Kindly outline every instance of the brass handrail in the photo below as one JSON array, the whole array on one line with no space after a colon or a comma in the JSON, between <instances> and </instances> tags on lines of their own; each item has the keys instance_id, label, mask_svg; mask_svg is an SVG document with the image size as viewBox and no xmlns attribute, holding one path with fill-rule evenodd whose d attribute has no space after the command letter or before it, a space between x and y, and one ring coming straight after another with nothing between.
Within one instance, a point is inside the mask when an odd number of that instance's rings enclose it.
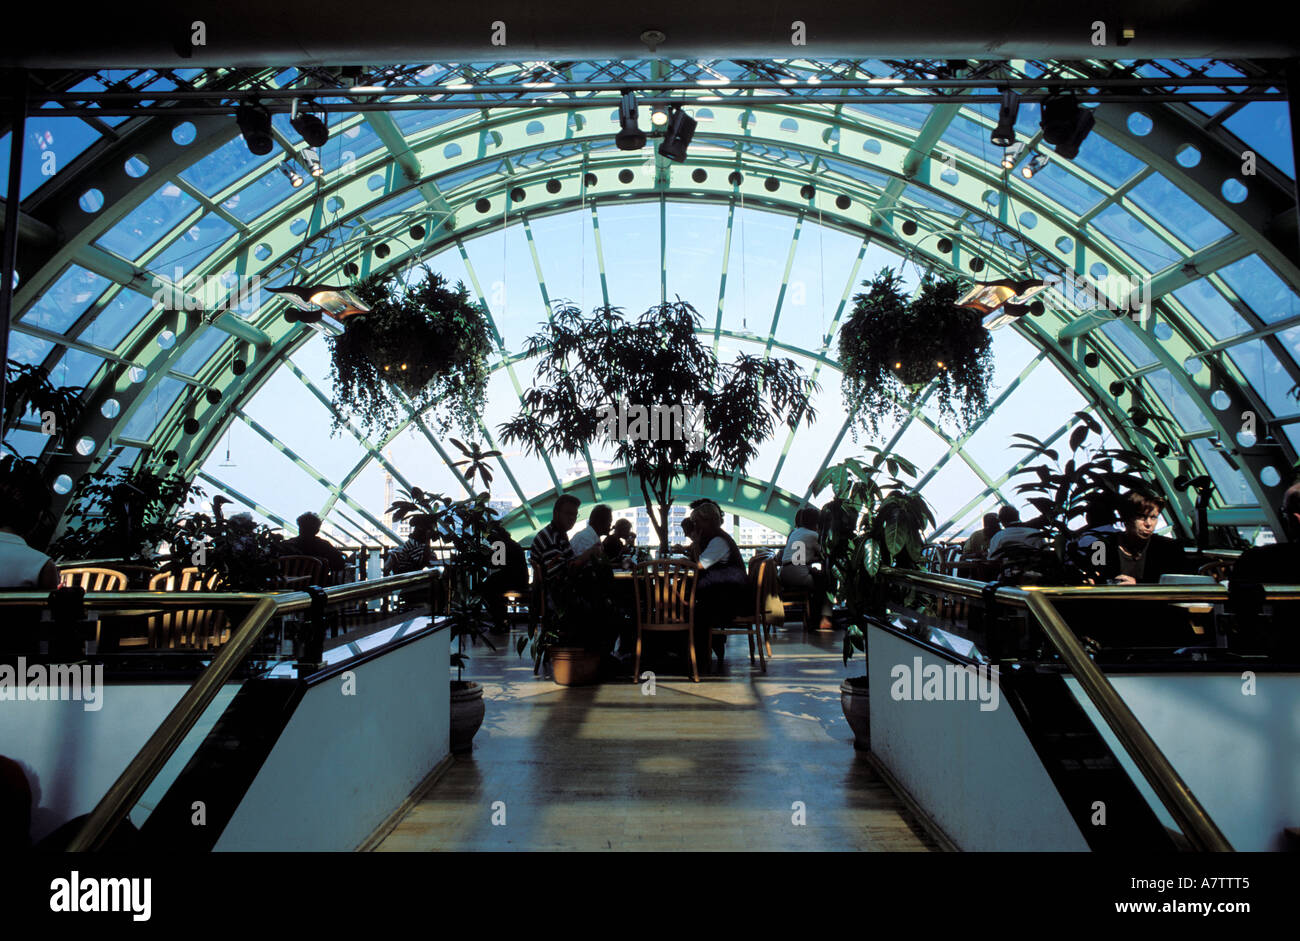
<instances>
[{"instance_id":1,"label":"brass handrail","mask_svg":"<svg viewBox=\"0 0 1300 941\"><path fill-rule=\"evenodd\" d=\"M252 608L213 660L181 698L99 802L68 848L69 853L102 849L110 831L129 812L237 667L252 648L271 619L277 615L310 607L311 599L305 591L245 596L241 599L255 598ZM347 601L420 585L428 580L431 569L323 589L328 601ZM98 605L98 596L139 595L152 602L159 593L134 592L130 593L94 593ZM192 604L195 598L231 597L206 593L178 593Z\"/></svg>"},{"instance_id":2,"label":"brass handrail","mask_svg":"<svg viewBox=\"0 0 1300 941\"><path fill-rule=\"evenodd\" d=\"M1223 585L1189 586L1107 586L998 588L996 600L1024 606L1032 613L1073 674L1196 851L1232 852L1232 847L1194 795L1105 676L1080 645L1073 632L1052 603L1053 599L1094 598L1109 599L1226 600L1228 593ZM956 594L980 596L982 587L979 583L898 569L885 569L884 574L892 580ZM1300 589L1295 586L1266 586L1267 593L1300 599Z\"/></svg>"}]
</instances>

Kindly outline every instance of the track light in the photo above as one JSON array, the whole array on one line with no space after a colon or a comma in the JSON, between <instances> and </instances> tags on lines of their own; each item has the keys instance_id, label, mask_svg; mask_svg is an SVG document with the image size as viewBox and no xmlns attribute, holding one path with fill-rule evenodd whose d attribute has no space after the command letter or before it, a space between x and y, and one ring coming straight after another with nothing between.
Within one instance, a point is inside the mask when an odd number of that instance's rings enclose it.
<instances>
[{"instance_id":1,"label":"track light","mask_svg":"<svg viewBox=\"0 0 1300 941\"><path fill-rule=\"evenodd\" d=\"M1035 153L1031 160L1021 168L1021 174L1026 179L1031 179L1038 172L1047 166L1049 159L1046 155Z\"/></svg>"},{"instance_id":2,"label":"track light","mask_svg":"<svg viewBox=\"0 0 1300 941\"><path fill-rule=\"evenodd\" d=\"M318 153L314 149L308 148L304 148L301 153L302 158L313 178L319 178L323 172Z\"/></svg>"},{"instance_id":3,"label":"track light","mask_svg":"<svg viewBox=\"0 0 1300 941\"><path fill-rule=\"evenodd\" d=\"M674 106L669 116L663 141L658 149L658 153L668 159L677 162L685 162L686 153L698 123L678 106Z\"/></svg>"},{"instance_id":4,"label":"track light","mask_svg":"<svg viewBox=\"0 0 1300 941\"><path fill-rule=\"evenodd\" d=\"M620 130L615 139L616 147L621 150L638 150L644 148L646 141L646 135L639 130L637 118L637 108L635 95L630 91L623 91L619 111Z\"/></svg>"},{"instance_id":5,"label":"track light","mask_svg":"<svg viewBox=\"0 0 1300 941\"><path fill-rule=\"evenodd\" d=\"M236 109L236 120L242 136L251 153L258 156L263 156L271 152L273 144L270 114L264 106L256 102L240 104Z\"/></svg>"},{"instance_id":6,"label":"track light","mask_svg":"<svg viewBox=\"0 0 1300 941\"><path fill-rule=\"evenodd\" d=\"M1020 101L1019 96L1014 92L1008 89L1003 92L999 109L999 116L997 125L991 135L991 143L996 146L1003 147L1009 147L1017 141L1014 128L1017 120Z\"/></svg>"},{"instance_id":7,"label":"track light","mask_svg":"<svg viewBox=\"0 0 1300 941\"><path fill-rule=\"evenodd\" d=\"M304 111L298 112L298 101L294 99L290 121L291 125L309 146L316 148L323 147L328 139L329 133L325 122L315 114Z\"/></svg>"},{"instance_id":8,"label":"track light","mask_svg":"<svg viewBox=\"0 0 1300 941\"><path fill-rule=\"evenodd\" d=\"M1079 148L1095 124L1095 117L1090 109L1082 109L1073 95L1058 95L1047 98L1042 105L1042 127L1044 140L1054 147L1059 156L1072 160L1077 156Z\"/></svg>"},{"instance_id":9,"label":"track light","mask_svg":"<svg viewBox=\"0 0 1300 941\"><path fill-rule=\"evenodd\" d=\"M653 106L651 113L651 122L654 127L662 127L667 124L669 116L669 109L663 104Z\"/></svg>"},{"instance_id":10,"label":"track light","mask_svg":"<svg viewBox=\"0 0 1300 941\"><path fill-rule=\"evenodd\" d=\"M290 161L286 160L279 163L279 168L290 184L292 188L298 188L302 186L304 182L303 177L299 174Z\"/></svg>"},{"instance_id":11,"label":"track light","mask_svg":"<svg viewBox=\"0 0 1300 941\"><path fill-rule=\"evenodd\" d=\"M1001 159L1001 165L1003 169L1009 170L1013 169L1016 163L1020 158L1025 148L1024 142L1015 142L1006 149Z\"/></svg>"}]
</instances>

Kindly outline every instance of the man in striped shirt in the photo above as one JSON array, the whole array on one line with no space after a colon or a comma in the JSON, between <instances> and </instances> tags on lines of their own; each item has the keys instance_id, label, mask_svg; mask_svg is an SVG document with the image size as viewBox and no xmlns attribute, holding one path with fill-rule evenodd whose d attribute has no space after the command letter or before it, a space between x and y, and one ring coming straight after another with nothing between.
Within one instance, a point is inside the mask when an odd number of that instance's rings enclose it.
<instances>
[{"instance_id":1,"label":"man in striped shirt","mask_svg":"<svg viewBox=\"0 0 1300 941\"><path fill-rule=\"evenodd\" d=\"M535 534L530 549L530 560L535 565L540 564L547 578L564 566L576 567L584 564L602 549L599 543L579 554L575 553L567 534L577 522L580 500L572 495L566 494L559 497L554 505L551 522Z\"/></svg>"}]
</instances>

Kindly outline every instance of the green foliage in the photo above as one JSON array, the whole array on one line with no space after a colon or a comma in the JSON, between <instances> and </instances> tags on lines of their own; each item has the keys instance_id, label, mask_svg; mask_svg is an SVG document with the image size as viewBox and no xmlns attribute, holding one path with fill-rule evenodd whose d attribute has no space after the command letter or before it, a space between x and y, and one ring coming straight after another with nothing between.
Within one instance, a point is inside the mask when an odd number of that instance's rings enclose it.
<instances>
[{"instance_id":1,"label":"green foliage","mask_svg":"<svg viewBox=\"0 0 1300 941\"><path fill-rule=\"evenodd\" d=\"M681 299L650 308L637 319L628 318L618 308L602 307L587 315L574 306L563 306L526 344L526 357L538 360L533 386L525 392L521 411L499 429L506 443L521 443L532 453L577 457L588 445L611 440L615 461L628 463L638 480L662 550L668 547L667 516L676 479L691 479L710 471L742 473L780 423L794 430L802 420L811 425L815 415L809 399L817 386L793 360L742 355L729 363L720 363L711 345L699 336L700 315ZM654 413L677 407L687 434L611 435L610 417L621 409Z\"/></svg>"},{"instance_id":2,"label":"green foliage","mask_svg":"<svg viewBox=\"0 0 1300 941\"><path fill-rule=\"evenodd\" d=\"M80 397L85 387L56 387L50 382L47 371L41 366L24 364L9 359L7 367L4 413L4 431L12 430L25 416L32 415L39 421L45 411L53 414L58 435L60 440L74 424L84 407Z\"/></svg>"},{"instance_id":3,"label":"green foliage","mask_svg":"<svg viewBox=\"0 0 1300 941\"><path fill-rule=\"evenodd\" d=\"M169 540L173 531L172 514L186 503L204 495L203 489L190 485L183 476L176 474L160 475L146 469L125 469L120 471L89 473L80 478L71 496L68 528L50 547L50 555L61 560L104 559L138 561L152 556L161 542Z\"/></svg>"},{"instance_id":4,"label":"green foliage","mask_svg":"<svg viewBox=\"0 0 1300 941\"><path fill-rule=\"evenodd\" d=\"M902 278L886 267L864 285L869 290L854 297L855 307L840 330L839 355L847 411L854 421L854 435L859 427L877 438L882 420L891 417L901 422L918 402L926 386L934 382L931 400L936 403L942 416L968 429L986 413L993 374L991 339L978 313L954 306L962 291L957 281L926 277L916 298L909 300L902 290Z\"/></svg>"},{"instance_id":5,"label":"green foliage","mask_svg":"<svg viewBox=\"0 0 1300 941\"><path fill-rule=\"evenodd\" d=\"M822 544L824 563L835 591L845 602L849 616L842 655L846 665L855 649L865 651L864 627L869 616L883 613L885 603L884 582L878 577L881 567L916 568L921 559L924 530L935 525L934 515L922 495L909 489L899 476L916 478L918 469L902 456L869 445L865 456L847 459L824 470L811 487L814 494L829 485L835 499L825 508Z\"/></svg>"},{"instance_id":6,"label":"green foliage","mask_svg":"<svg viewBox=\"0 0 1300 941\"><path fill-rule=\"evenodd\" d=\"M535 669L539 667L547 651L553 647L578 647L591 651L602 649L603 638L602 631L626 616L613 601L613 565L603 555L598 554L588 564L574 568L565 566L547 577L548 602L541 625L530 628L529 634L518 639L517 652L521 655L527 647L534 660Z\"/></svg>"},{"instance_id":7,"label":"green foliage","mask_svg":"<svg viewBox=\"0 0 1300 941\"><path fill-rule=\"evenodd\" d=\"M242 515L227 520L221 511L221 504L228 501L222 496L214 500L214 515L197 512L180 514L173 525L171 537L172 553L170 564L175 571L194 564L205 575L218 574L218 589L234 591L267 591L274 587L279 574L278 560L282 554L283 535L271 527L253 522Z\"/></svg>"},{"instance_id":8,"label":"green foliage","mask_svg":"<svg viewBox=\"0 0 1300 941\"><path fill-rule=\"evenodd\" d=\"M406 414L401 398L405 396L419 413L429 408L440 431L447 432L453 424L466 434L472 433L485 406L489 356L492 348L487 311L479 304L471 302L463 283L450 290L442 276L425 266L422 278L405 287L395 275L375 275L355 287L355 292L371 309L369 313L348 318L343 333L331 339L331 375L334 385L334 430L341 428L344 416L355 415L366 432L381 436L395 428Z\"/></svg>"}]
</instances>

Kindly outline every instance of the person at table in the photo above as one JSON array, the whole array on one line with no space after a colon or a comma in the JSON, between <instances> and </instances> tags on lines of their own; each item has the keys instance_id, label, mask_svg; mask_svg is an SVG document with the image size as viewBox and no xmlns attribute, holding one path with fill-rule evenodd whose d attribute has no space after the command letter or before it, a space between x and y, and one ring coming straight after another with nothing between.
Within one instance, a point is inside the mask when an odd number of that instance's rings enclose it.
<instances>
[{"instance_id":1,"label":"person at table","mask_svg":"<svg viewBox=\"0 0 1300 941\"><path fill-rule=\"evenodd\" d=\"M1285 541L1266 546L1257 546L1246 549L1235 563L1229 577L1230 583L1277 584L1300 584L1300 479L1285 491L1279 508Z\"/></svg>"},{"instance_id":2,"label":"person at table","mask_svg":"<svg viewBox=\"0 0 1300 941\"><path fill-rule=\"evenodd\" d=\"M601 504L594 508L588 518L588 525L584 528L569 538L574 553L580 555L586 552L594 546L602 544L610 533L613 517L611 507Z\"/></svg>"},{"instance_id":3,"label":"person at table","mask_svg":"<svg viewBox=\"0 0 1300 941\"><path fill-rule=\"evenodd\" d=\"M1254 647L1261 641L1264 649L1288 659L1300 659L1300 602L1276 601L1271 603L1271 617L1262 617L1266 598L1263 585L1300 585L1300 478L1284 492L1279 510L1285 541L1272 545L1251 547L1245 550L1235 563L1229 577L1230 607L1238 621L1240 638L1246 647Z\"/></svg>"},{"instance_id":4,"label":"person at table","mask_svg":"<svg viewBox=\"0 0 1300 941\"><path fill-rule=\"evenodd\" d=\"M993 560L1005 560L1029 554L1043 549L1044 543L1041 531L1034 527L1024 525L1021 521L1019 511L1010 506L1002 506L998 512L998 520L1003 528L990 539L988 546L988 559Z\"/></svg>"},{"instance_id":5,"label":"person at table","mask_svg":"<svg viewBox=\"0 0 1300 941\"><path fill-rule=\"evenodd\" d=\"M496 630L501 631L507 629L505 592L516 592L527 593L529 584L528 570L525 549L497 522L488 531L488 541L493 546L492 571L483 582L483 595ZM498 558L502 560L500 565L495 564Z\"/></svg>"},{"instance_id":6,"label":"person at table","mask_svg":"<svg viewBox=\"0 0 1300 941\"><path fill-rule=\"evenodd\" d=\"M826 574L823 567L814 567L814 563L825 563L815 527L819 526L821 513L813 508L803 508L796 513L794 526L781 553L778 571L778 580L783 588L808 593L810 607L815 606L819 614L819 630L830 630L832 626L831 617L832 610L828 595Z\"/></svg>"},{"instance_id":7,"label":"person at table","mask_svg":"<svg viewBox=\"0 0 1300 941\"><path fill-rule=\"evenodd\" d=\"M43 513L48 510L52 498L34 464L7 454L0 463L0 588L24 590L52 590L59 587L58 571L49 556L29 546L26 538L37 526Z\"/></svg>"},{"instance_id":8,"label":"person at table","mask_svg":"<svg viewBox=\"0 0 1300 941\"><path fill-rule=\"evenodd\" d=\"M545 576L550 576L565 566L576 567L585 564L603 550L599 540L580 553L576 552L568 535L576 523L581 502L578 498L570 494L564 494L557 499L553 507L551 521L534 535L529 551L532 564L541 567Z\"/></svg>"},{"instance_id":9,"label":"person at table","mask_svg":"<svg viewBox=\"0 0 1300 941\"><path fill-rule=\"evenodd\" d=\"M696 561L698 557L698 550L695 539L696 526L694 520L688 515L681 521L680 526L685 542L672 547L674 554Z\"/></svg>"},{"instance_id":10,"label":"person at table","mask_svg":"<svg viewBox=\"0 0 1300 941\"><path fill-rule=\"evenodd\" d=\"M613 558L624 567L629 567L635 560L635 550L636 534L631 521L625 518L621 518L615 522L611 532L611 537L617 539L620 545L619 552Z\"/></svg>"},{"instance_id":11,"label":"person at table","mask_svg":"<svg viewBox=\"0 0 1300 941\"><path fill-rule=\"evenodd\" d=\"M961 560L984 560L988 555L990 542L997 533L1001 531L1002 527L997 513L991 512L983 515L982 528L973 532L963 545L961 553Z\"/></svg>"},{"instance_id":12,"label":"person at table","mask_svg":"<svg viewBox=\"0 0 1300 941\"><path fill-rule=\"evenodd\" d=\"M749 589L745 564L738 548L731 536L723 530L723 513L717 504L710 501L702 503L693 510L695 542L699 549L698 564L703 571L697 576L696 592L695 635L697 660L704 665L709 664L710 630L714 627L726 626L737 616L743 613ZM712 639L712 649L721 659L725 652L725 635Z\"/></svg>"},{"instance_id":13,"label":"person at table","mask_svg":"<svg viewBox=\"0 0 1300 941\"><path fill-rule=\"evenodd\" d=\"M1115 544L1119 531L1116 526L1116 512L1109 502L1093 499L1085 506L1085 527L1072 537L1067 544L1067 560L1081 575L1085 584L1095 584L1108 567L1107 557L1115 550Z\"/></svg>"},{"instance_id":14,"label":"person at table","mask_svg":"<svg viewBox=\"0 0 1300 941\"><path fill-rule=\"evenodd\" d=\"M399 574L417 571L428 567L432 560L430 542L433 535L433 524L430 518L420 515L412 520L408 539L399 547L389 552L385 568L385 574Z\"/></svg>"},{"instance_id":15,"label":"person at table","mask_svg":"<svg viewBox=\"0 0 1300 941\"><path fill-rule=\"evenodd\" d=\"M346 561L343 553L330 542L319 536L321 521L318 515L312 512L306 512L297 518L298 535L282 543L282 553L288 555L304 555L319 559L324 569L337 579L346 567Z\"/></svg>"},{"instance_id":16,"label":"person at table","mask_svg":"<svg viewBox=\"0 0 1300 941\"><path fill-rule=\"evenodd\" d=\"M1101 574L1114 585L1132 585L1142 583L1157 584L1163 574L1187 573L1189 564L1178 540L1155 534L1161 512L1166 505L1163 499L1132 490L1121 498L1118 509L1122 531L1111 538L1116 551L1108 553L1107 564Z\"/></svg>"}]
</instances>

